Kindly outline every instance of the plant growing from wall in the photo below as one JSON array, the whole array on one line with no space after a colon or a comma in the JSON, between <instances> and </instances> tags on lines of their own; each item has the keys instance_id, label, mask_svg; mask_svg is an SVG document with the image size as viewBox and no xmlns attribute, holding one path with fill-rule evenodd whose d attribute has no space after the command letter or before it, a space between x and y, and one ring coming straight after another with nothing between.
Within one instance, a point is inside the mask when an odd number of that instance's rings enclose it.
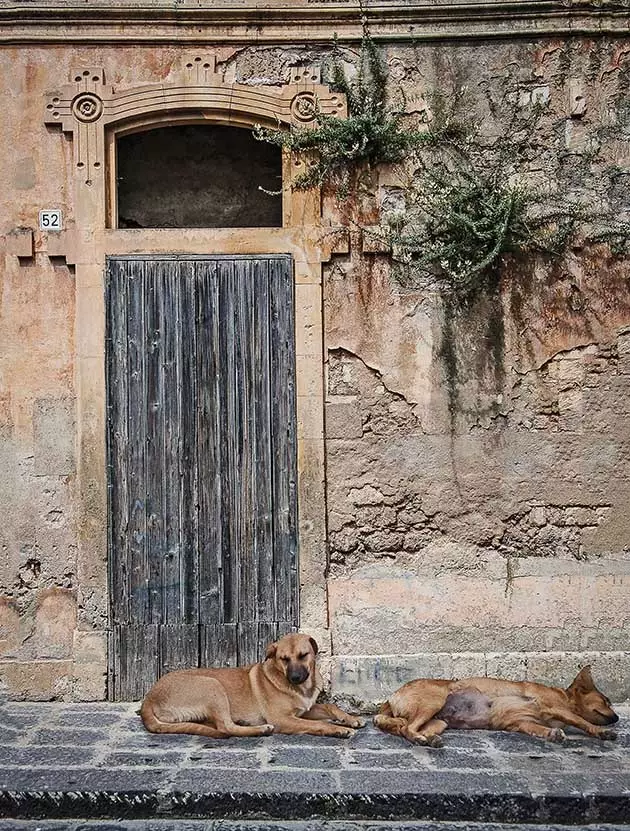
<instances>
[{"instance_id":1,"label":"plant growing from wall","mask_svg":"<svg viewBox=\"0 0 630 831\"><path fill-rule=\"evenodd\" d=\"M267 141L296 152L314 152L314 162L305 173L298 175L290 185L297 189L306 189L316 186L330 186L342 195L348 195L351 173L361 167L401 162L412 147L424 138L421 131L410 129L403 124L403 113L390 101L387 84L387 69L378 49L371 37L364 19L363 32L355 79L349 80L346 76L339 46L336 41L330 62L331 88L346 95L349 114L345 119L316 112L315 127L292 127L289 131L256 126L253 134L260 140Z\"/></svg>"},{"instance_id":2,"label":"plant growing from wall","mask_svg":"<svg viewBox=\"0 0 630 831\"><path fill-rule=\"evenodd\" d=\"M494 136L483 135L475 125L457 117L466 96L460 92L447 99L442 95L433 95L432 114L423 142L416 143L404 165L399 168L398 208L385 213L381 236L389 244L399 280L408 286L436 288L459 302L470 302L480 290L490 291L497 286L502 267L508 257L524 259L539 256L558 259L578 236L585 242L607 241L620 252L628 250L630 223L619 219L610 211L596 209L597 196L589 192L586 199L562 191L559 183L539 174L537 178L527 171L540 151L539 128L547 107L541 102L522 103L517 92L506 93L492 114L503 129ZM590 152L597 155L595 144Z\"/></svg>"},{"instance_id":3,"label":"plant growing from wall","mask_svg":"<svg viewBox=\"0 0 630 831\"><path fill-rule=\"evenodd\" d=\"M381 229L369 230L390 250L396 276L407 287L438 289L453 305L470 303L480 291L492 291L497 285L502 266L508 257L525 259L542 256L558 260L578 236L587 242L606 241L616 253L627 253L630 236L630 221L618 220L612 212L599 209L592 193L585 199L564 191L558 179L530 172L544 142L546 104L518 87L506 87L497 99L485 95L490 118L496 127L494 134L484 133L471 117L480 102L471 101L463 90L429 95L429 115L418 124L404 114L404 95L397 108L391 100L386 64L369 33L364 16L363 33L355 78L346 77L339 47L336 43L330 62L331 87L347 95L348 118L317 114L313 128L295 127L285 130L256 127L254 136L295 152L312 153L313 163L290 184L297 189L328 186L343 200L350 196L357 182L356 171L388 163L396 168L401 186L394 188L396 208L384 210ZM597 136L583 157L587 164L598 155Z\"/></svg>"}]
</instances>

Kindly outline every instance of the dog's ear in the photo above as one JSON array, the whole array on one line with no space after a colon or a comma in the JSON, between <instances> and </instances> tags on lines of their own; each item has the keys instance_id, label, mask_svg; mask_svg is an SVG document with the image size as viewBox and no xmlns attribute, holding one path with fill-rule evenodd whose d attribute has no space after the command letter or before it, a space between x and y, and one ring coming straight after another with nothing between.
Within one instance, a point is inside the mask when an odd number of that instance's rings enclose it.
<instances>
[{"instance_id":1,"label":"dog's ear","mask_svg":"<svg viewBox=\"0 0 630 831\"><path fill-rule=\"evenodd\" d=\"M317 655L319 650L318 645L314 638L309 636L309 640L313 650L314 654Z\"/></svg>"},{"instance_id":2,"label":"dog's ear","mask_svg":"<svg viewBox=\"0 0 630 831\"><path fill-rule=\"evenodd\" d=\"M578 692L585 693L594 690L595 686L592 678L590 665L587 665L580 670L567 691Z\"/></svg>"},{"instance_id":3,"label":"dog's ear","mask_svg":"<svg viewBox=\"0 0 630 831\"><path fill-rule=\"evenodd\" d=\"M269 644L266 651L266 659L274 658L276 654L277 646L277 642L272 642L274 643Z\"/></svg>"}]
</instances>

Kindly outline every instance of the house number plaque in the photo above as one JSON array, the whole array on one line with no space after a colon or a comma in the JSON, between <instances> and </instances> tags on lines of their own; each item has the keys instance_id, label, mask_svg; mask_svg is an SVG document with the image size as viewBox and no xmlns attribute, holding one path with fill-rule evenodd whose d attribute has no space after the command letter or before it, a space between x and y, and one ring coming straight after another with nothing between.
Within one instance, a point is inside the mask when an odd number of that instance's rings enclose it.
<instances>
[{"instance_id":1,"label":"house number plaque","mask_svg":"<svg viewBox=\"0 0 630 831\"><path fill-rule=\"evenodd\" d=\"M60 231L63 229L62 222L62 214L61 210L55 209L47 209L39 211L39 229L45 231Z\"/></svg>"}]
</instances>

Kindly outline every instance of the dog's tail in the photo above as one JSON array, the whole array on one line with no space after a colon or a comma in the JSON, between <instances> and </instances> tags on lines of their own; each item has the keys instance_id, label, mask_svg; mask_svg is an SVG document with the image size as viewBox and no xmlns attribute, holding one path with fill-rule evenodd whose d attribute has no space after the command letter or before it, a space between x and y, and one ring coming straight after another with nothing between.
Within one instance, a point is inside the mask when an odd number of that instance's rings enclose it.
<instances>
[{"instance_id":1,"label":"dog's tail","mask_svg":"<svg viewBox=\"0 0 630 831\"><path fill-rule=\"evenodd\" d=\"M390 704L387 702L381 706L378 714L374 716L373 721L374 725L385 732L404 737L403 729L407 726L407 720L403 718L394 717Z\"/></svg>"},{"instance_id":2,"label":"dog's tail","mask_svg":"<svg viewBox=\"0 0 630 831\"><path fill-rule=\"evenodd\" d=\"M185 721L177 722L162 722L155 714L152 705L145 700L140 710L140 715L145 727L149 732L156 733L181 733L190 734L213 738L226 738L228 734L220 731L206 724Z\"/></svg>"}]
</instances>

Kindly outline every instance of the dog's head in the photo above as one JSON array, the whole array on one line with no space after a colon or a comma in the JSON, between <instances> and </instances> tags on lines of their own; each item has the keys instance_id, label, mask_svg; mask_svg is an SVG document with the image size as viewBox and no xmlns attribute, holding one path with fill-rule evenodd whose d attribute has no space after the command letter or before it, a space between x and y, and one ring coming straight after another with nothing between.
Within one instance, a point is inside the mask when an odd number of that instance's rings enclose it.
<instances>
[{"instance_id":1,"label":"dog's head","mask_svg":"<svg viewBox=\"0 0 630 831\"><path fill-rule=\"evenodd\" d=\"M267 647L266 659L273 661L275 666L287 679L293 685L298 685L303 683L314 676L316 657L318 650L317 643L313 638L303 634L296 633L286 635Z\"/></svg>"},{"instance_id":2,"label":"dog's head","mask_svg":"<svg viewBox=\"0 0 630 831\"><path fill-rule=\"evenodd\" d=\"M599 726L612 724L618 721L618 717L612 708L610 700L595 687L591 674L590 666L585 666L578 674L566 691L569 697L574 704L576 710L586 721Z\"/></svg>"}]
</instances>

